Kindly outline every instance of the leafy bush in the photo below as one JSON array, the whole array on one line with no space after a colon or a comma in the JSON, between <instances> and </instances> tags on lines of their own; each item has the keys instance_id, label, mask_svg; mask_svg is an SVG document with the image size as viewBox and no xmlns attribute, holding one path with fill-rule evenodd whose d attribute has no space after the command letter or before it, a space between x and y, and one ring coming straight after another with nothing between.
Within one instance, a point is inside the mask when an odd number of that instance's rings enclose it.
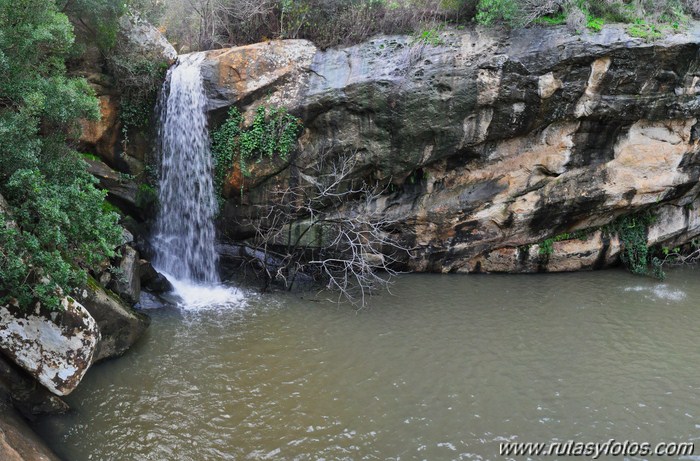
<instances>
[{"instance_id":1,"label":"leafy bush","mask_svg":"<svg viewBox=\"0 0 700 461\"><path fill-rule=\"evenodd\" d=\"M14 1L0 0L0 194L9 202L0 212L0 303L13 303L24 309L38 302L50 309L59 308L59 297L85 282L85 269L113 255L113 250L120 242L121 230L117 225L117 215L103 210L105 193L95 188L96 180L89 175L81 156L69 148L67 141L79 133L78 118L99 118L97 101L89 85L82 79L67 78L64 65L73 44L72 27L66 16L58 11L53 0L25 0L20 8Z\"/></svg>"},{"instance_id":2,"label":"leafy bush","mask_svg":"<svg viewBox=\"0 0 700 461\"><path fill-rule=\"evenodd\" d=\"M69 16L84 35L90 37L104 52L110 49L117 43L118 22L119 18L126 12L128 2L109 0L71 0L66 2L62 12Z\"/></svg>"},{"instance_id":3,"label":"leafy bush","mask_svg":"<svg viewBox=\"0 0 700 461\"><path fill-rule=\"evenodd\" d=\"M490 25L497 22L502 22L510 24L514 24L519 20L521 9L517 1L518 0L480 0L478 6L478 12L475 19L480 23L486 25Z\"/></svg>"},{"instance_id":4,"label":"leafy bush","mask_svg":"<svg viewBox=\"0 0 700 461\"><path fill-rule=\"evenodd\" d=\"M602 28L604 24L605 23L603 18L592 16L590 14L587 18L586 26L595 32L599 32Z\"/></svg>"}]
</instances>

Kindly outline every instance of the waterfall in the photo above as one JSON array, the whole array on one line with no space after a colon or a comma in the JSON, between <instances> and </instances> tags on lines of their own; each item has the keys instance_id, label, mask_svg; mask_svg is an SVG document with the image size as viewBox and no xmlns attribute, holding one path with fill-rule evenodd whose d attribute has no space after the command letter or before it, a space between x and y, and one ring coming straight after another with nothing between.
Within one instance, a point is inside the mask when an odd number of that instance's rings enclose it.
<instances>
[{"instance_id":1,"label":"waterfall","mask_svg":"<svg viewBox=\"0 0 700 461\"><path fill-rule=\"evenodd\" d=\"M219 282L215 244L215 231L213 222L217 209L212 176L212 162L206 112L207 101L199 69L205 53L193 53L180 57L177 64L169 70L159 104L158 146L161 159L159 197L160 208L156 222L153 242L156 255L153 263L157 269L178 281L201 285L213 285Z\"/></svg>"}]
</instances>

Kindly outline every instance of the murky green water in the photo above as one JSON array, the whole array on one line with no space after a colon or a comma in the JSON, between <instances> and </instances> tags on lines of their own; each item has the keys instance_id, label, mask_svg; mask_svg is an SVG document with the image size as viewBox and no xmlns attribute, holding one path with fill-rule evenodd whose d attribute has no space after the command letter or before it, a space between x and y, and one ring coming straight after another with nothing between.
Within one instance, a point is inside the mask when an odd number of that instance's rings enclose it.
<instances>
[{"instance_id":1,"label":"murky green water","mask_svg":"<svg viewBox=\"0 0 700 461\"><path fill-rule=\"evenodd\" d=\"M39 429L67 461L96 460L381 459L407 460L498 459L498 441L511 440L536 442L573 439L586 442L629 439L640 442L689 442L700 436L700 271L677 270L663 283L617 271L556 275L518 276L403 276L394 287L394 295L376 298L371 308L361 311L301 299L292 295L251 298L243 310L184 312L173 309L152 312L153 324L147 337L124 358L95 367L68 400L75 410L70 415L42 420Z\"/></svg>"}]
</instances>

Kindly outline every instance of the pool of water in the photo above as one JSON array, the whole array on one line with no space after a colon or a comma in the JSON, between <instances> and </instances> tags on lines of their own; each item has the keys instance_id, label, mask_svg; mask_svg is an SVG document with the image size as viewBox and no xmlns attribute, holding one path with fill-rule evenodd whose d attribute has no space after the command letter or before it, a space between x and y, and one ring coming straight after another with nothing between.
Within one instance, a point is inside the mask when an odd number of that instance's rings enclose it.
<instances>
[{"instance_id":1,"label":"pool of water","mask_svg":"<svg viewBox=\"0 0 700 461\"><path fill-rule=\"evenodd\" d=\"M375 297L370 307L359 310L297 295L249 295L237 307L188 310L170 308L150 311L154 321L146 337L122 358L91 368L80 387L67 398L74 410L67 415L41 419L36 428L65 460L190 460L297 459L406 460L497 459L501 441L545 442L560 441L604 442L610 439L657 443L696 441L700 435L700 271L687 269L670 271L664 283L618 271L552 275L487 276L408 275L400 277L389 295Z\"/></svg>"}]
</instances>

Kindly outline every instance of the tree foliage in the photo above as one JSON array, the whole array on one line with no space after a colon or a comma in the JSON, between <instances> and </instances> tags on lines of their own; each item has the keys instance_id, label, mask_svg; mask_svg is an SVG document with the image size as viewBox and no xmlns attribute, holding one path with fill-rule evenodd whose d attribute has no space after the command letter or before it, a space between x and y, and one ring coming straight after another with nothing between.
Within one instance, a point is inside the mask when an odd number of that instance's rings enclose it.
<instances>
[{"instance_id":1,"label":"tree foliage","mask_svg":"<svg viewBox=\"0 0 700 461\"><path fill-rule=\"evenodd\" d=\"M61 12L68 16L73 20L73 24L84 34L94 40L102 50L108 50L116 44L119 18L125 13L130 2L126 1L104 0L65 0L60 3Z\"/></svg>"},{"instance_id":2,"label":"tree foliage","mask_svg":"<svg viewBox=\"0 0 700 461\"><path fill-rule=\"evenodd\" d=\"M402 244L392 232L398 221L376 205L385 190L380 184L353 177L358 156L356 151L335 155L328 152L317 152L313 157L316 161L305 170L310 174L300 174L286 185L282 184L272 189L272 203L257 206L258 219L254 220L255 236L245 242L244 252L257 276L263 280L265 288L274 283L290 291L297 284L303 285L310 282L319 285L339 302L345 301L359 308L365 307L373 293L390 288L393 277L398 274L396 267L410 257L410 249Z\"/></svg>"},{"instance_id":3,"label":"tree foliage","mask_svg":"<svg viewBox=\"0 0 700 461\"><path fill-rule=\"evenodd\" d=\"M59 308L59 297L85 281L84 269L112 255L122 233L116 223L117 215L102 211L105 193L95 188L95 180L87 173L85 163L68 145L80 132L79 118L99 118L98 104L86 80L67 77L64 63L73 48L73 31L71 23L52 0L0 0L0 194L9 202L2 206L0 222L0 303L10 302L25 308L38 301L49 308Z\"/></svg>"}]
</instances>

